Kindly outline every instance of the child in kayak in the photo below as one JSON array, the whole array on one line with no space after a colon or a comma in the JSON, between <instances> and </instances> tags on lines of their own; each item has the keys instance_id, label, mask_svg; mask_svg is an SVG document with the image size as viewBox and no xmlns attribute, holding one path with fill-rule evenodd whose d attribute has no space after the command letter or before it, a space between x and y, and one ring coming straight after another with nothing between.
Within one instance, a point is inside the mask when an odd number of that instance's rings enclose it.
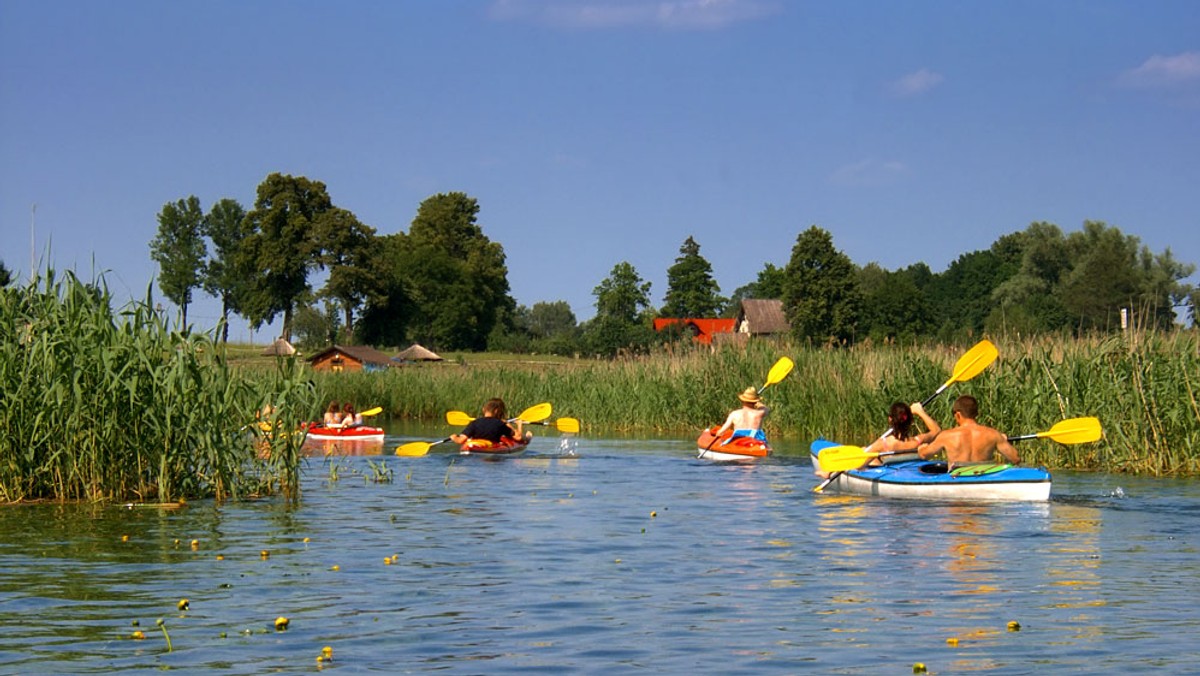
<instances>
[{"instance_id":1,"label":"child in kayak","mask_svg":"<svg viewBox=\"0 0 1200 676\"><path fill-rule=\"evenodd\" d=\"M482 417L474 419L458 434L451 435L450 439L455 443L462 444L474 439L486 440L494 444L499 444L506 438L515 440L524 439L531 436L523 431L523 421L515 420L515 430L506 419L506 406L502 399L494 398L487 401L482 408Z\"/></svg>"},{"instance_id":2,"label":"child in kayak","mask_svg":"<svg viewBox=\"0 0 1200 676\"><path fill-rule=\"evenodd\" d=\"M740 437L749 437L765 443L766 439L765 433L762 428L762 422L770 409L763 404L756 388L749 387L737 396L743 405L739 408L734 410L729 413L723 425L714 433L714 437L718 438L727 430L732 428L733 432L728 440L720 445L725 445Z\"/></svg>"},{"instance_id":3,"label":"child in kayak","mask_svg":"<svg viewBox=\"0 0 1200 676\"><path fill-rule=\"evenodd\" d=\"M340 407L337 401L331 401L327 410L324 415L322 423L323 427L336 428L342 427L342 415Z\"/></svg>"},{"instance_id":4,"label":"child in kayak","mask_svg":"<svg viewBox=\"0 0 1200 676\"><path fill-rule=\"evenodd\" d=\"M360 426L364 423L361 415L357 413L353 404L347 401L343 406L340 427L347 428Z\"/></svg>"}]
</instances>

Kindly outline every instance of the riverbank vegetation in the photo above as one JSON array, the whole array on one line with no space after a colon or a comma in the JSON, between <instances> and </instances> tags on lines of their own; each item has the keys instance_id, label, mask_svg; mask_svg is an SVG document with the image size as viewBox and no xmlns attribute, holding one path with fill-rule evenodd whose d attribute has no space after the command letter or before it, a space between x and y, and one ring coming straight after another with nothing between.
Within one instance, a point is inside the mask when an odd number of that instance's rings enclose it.
<instances>
[{"instance_id":1,"label":"riverbank vegetation","mask_svg":"<svg viewBox=\"0 0 1200 676\"><path fill-rule=\"evenodd\" d=\"M295 430L294 411L312 408L312 385L297 362L280 361L267 370L246 371L230 368L208 334L172 330L149 299L113 311L114 300L103 282L86 283L69 273L59 278L51 271L24 287L0 288L0 385L4 392L0 412L0 503L47 499L103 501L171 502L201 497L230 498L279 492L293 496L298 486L298 435L257 435L254 413L269 405L267 424Z\"/></svg>"}]
</instances>

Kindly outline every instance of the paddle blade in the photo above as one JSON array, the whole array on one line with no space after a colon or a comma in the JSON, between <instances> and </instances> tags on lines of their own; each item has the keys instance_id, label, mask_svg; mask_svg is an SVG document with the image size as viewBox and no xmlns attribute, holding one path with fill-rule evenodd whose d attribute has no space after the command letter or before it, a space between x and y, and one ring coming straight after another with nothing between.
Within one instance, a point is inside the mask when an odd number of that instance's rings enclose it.
<instances>
[{"instance_id":1,"label":"paddle blade","mask_svg":"<svg viewBox=\"0 0 1200 676\"><path fill-rule=\"evenodd\" d=\"M985 339L979 342L960 358L956 364L951 377L947 384L969 381L980 373L995 361L998 356L998 350L994 344Z\"/></svg>"},{"instance_id":2,"label":"paddle blade","mask_svg":"<svg viewBox=\"0 0 1200 676\"><path fill-rule=\"evenodd\" d=\"M369 417L374 416L379 414L383 411L382 407L377 406L361 412L362 413L358 414L364 417Z\"/></svg>"},{"instance_id":3,"label":"paddle blade","mask_svg":"<svg viewBox=\"0 0 1200 676\"><path fill-rule=\"evenodd\" d=\"M446 415L446 420L449 425L458 427L468 425L473 419L471 416L464 412L460 411L449 411Z\"/></svg>"},{"instance_id":4,"label":"paddle blade","mask_svg":"<svg viewBox=\"0 0 1200 676\"><path fill-rule=\"evenodd\" d=\"M821 449L817 456L820 469L825 472L842 472L860 467L877 454L868 452L863 448L855 446L844 445Z\"/></svg>"},{"instance_id":5,"label":"paddle blade","mask_svg":"<svg viewBox=\"0 0 1200 676\"><path fill-rule=\"evenodd\" d=\"M1049 430L1038 434L1039 437L1046 437L1063 444L1074 444L1094 442L1099 440L1102 436L1102 428L1099 419L1095 417L1082 417L1060 421Z\"/></svg>"},{"instance_id":6,"label":"paddle blade","mask_svg":"<svg viewBox=\"0 0 1200 676\"><path fill-rule=\"evenodd\" d=\"M558 430L565 433L580 433L580 423L578 419L572 418L560 418L555 423Z\"/></svg>"},{"instance_id":7,"label":"paddle blade","mask_svg":"<svg viewBox=\"0 0 1200 676\"><path fill-rule=\"evenodd\" d=\"M522 411L520 415L515 418L527 422L540 422L545 420L551 416L552 412L552 405L549 403L541 403Z\"/></svg>"},{"instance_id":8,"label":"paddle blade","mask_svg":"<svg viewBox=\"0 0 1200 676\"><path fill-rule=\"evenodd\" d=\"M792 360L786 356L780 358L773 366L769 372L767 380L763 387L759 390L760 392L770 385L779 383L792 371L794 364Z\"/></svg>"},{"instance_id":9,"label":"paddle blade","mask_svg":"<svg viewBox=\"0 0 1200 676\"><path fill-rule=\"evenodd\" d=\"M398 447L395 452L396 456L418 457L426 455L434 444L431 442L417 441L404 444Z\"/></svg>"}]
</instances>

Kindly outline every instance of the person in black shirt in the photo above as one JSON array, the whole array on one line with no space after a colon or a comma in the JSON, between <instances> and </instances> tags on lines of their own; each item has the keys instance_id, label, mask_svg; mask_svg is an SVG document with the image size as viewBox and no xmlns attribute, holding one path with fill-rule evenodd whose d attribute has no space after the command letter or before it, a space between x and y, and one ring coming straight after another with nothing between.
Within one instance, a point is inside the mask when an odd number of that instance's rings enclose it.
<instances>
[{"instance_id":1,"label":"person in black shirt","mask_svg":"<svg viewBox=\"0 0 1200 676\"><path fill-rule=\"evenodd\" d=\"M525 434L523 430L523 421L515 419L515 430L506 419L506 407L504 401L498 398L492 398L485 403L482 410L482 417L474 419L458 434L451 435L450 439L456 443L462 444L472 439L480 439L489 441L495 444L501 443L503 438L516 439L523 439Z\"/></svg>"}]
</instances>

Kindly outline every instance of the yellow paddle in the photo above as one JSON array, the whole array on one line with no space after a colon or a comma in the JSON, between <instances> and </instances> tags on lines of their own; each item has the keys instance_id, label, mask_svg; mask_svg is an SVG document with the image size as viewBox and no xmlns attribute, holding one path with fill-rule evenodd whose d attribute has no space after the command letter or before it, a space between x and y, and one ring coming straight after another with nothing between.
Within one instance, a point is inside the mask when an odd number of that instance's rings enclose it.
<instances>
[{"instance_id":1,"label":"yellow paddle","mask_svg":"<svg viewBox=\"0 0 1200 676\"><path fill-rule=\"evenodd\" d=\"M1013 442L1036 438L1048 438L1063 444L1089 443L1099 440L1103 434L1099 419L1095 417L1081 417L1064 420L1056 424L1048 431L1025 435L1009 436L1008 441ZM822 471L838 473L860 467L872 458L896 454L896 451L882 452L868 452L860 447L845 445L822 449L817 456Z\"/></svg>"},{"instance_id":2,"label":"yellow paddle","mask_svg":"<svg viewBox=\"0 0 1200 676\"><path fill-rule=\"evenodd\" d=\"M418 457L426 455L433 446L450 441L450 437L431 442L421 441L412 442L399 446L394 453L399 456ZM551 416L552 408L551 403L541 403L527 409L515 418L510 418L509 421L521 420L525 422L537 423ZM451 420L460 420L459 415L470 417L463 413L456 411L447 412L447 421L452 425L459 425ZM468 420L460 424L466 424Z\"/></svg>"},{"instance_id":3,"label":"yellow paddle","mask_svg":"<svg viewBox=\"0 0 1200 676\"><path fill-rule=\"evenodd\" d=\"M995 361L998 356L998 350L993 343L986 339L979 342L958 359L954 367L951 377L923 402L921 406L926 406L943 391L955 382L965 382L975 377ZM814 488L814 492L821 492L840 475L841 471L823 469L823 471L835 471L832 475ZM880 438L882 439L892 434L893 429L889 428ZM818 454L818 458L827 451L833 449L825 449ZM845 469L853 469L852 466Z\"/></svg>"},{"instance_id":4,"label":"yellow paddle","mask_svg":"<svg viewBox=\"0 0 1200 676\"><path fill-rule=\"evenodd\" d=\"M566 433L580 433L580 423L578 419L572 418L560 418L554 421L534 421L528 420L521 418L525 423L557 427L559 431ZM465 426L475 419L463 411L451 411L446 414L447 423L453 426Z\"/></svg>"},{"instance_id":5,"label":"yellow paddle","mask_svg":"<svg viewBox=\"0 0 1200 676\"><path fill-rule=\"evenodd\" d=\"M792 360L788 357L784 356L777 360L770 370L768 376L764 385L757 390L759 395L769 386L780 382L792 371L794 364ZM708 445L704 450L709 451L718 439L715 435Z\"/></svg>"}]
</instances>

